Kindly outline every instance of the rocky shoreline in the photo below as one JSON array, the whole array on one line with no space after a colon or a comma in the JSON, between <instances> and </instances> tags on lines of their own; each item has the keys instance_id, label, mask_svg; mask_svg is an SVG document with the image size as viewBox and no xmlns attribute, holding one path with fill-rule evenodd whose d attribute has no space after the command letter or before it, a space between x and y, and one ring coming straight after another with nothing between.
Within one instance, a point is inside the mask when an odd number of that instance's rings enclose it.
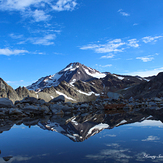
<instances>
[{"instance_id":1,"label":"rocky shoreline","mask_svg":"<svg viewBox=\"0 0 163 163\"><path fill-rule=\"evenodd\" d=\"M52 115L58 115L62 116L69 115L74 115L74 116L85 113L93 113L99 111L104 112L118 110L122 110L126 112L138 109L138 108L159 110L163 108L163 98L158 98L158 97L147 99L138 99L134 100L132 97L129 99L124 99L121 95L116 93L111 93L113 94L102 95L104 96L99 96L95 101L85 102L72 103L70 102L65 102L65 96L61 95L53 99L48 102L46 102L42 99L38 99L33 97L25 97L23 100L19 101L15 101L14 105L13 102L7 98L0 98L0 118L14 118L16 119L22 117L30 117Z\"/></svg>"}]
</instances>

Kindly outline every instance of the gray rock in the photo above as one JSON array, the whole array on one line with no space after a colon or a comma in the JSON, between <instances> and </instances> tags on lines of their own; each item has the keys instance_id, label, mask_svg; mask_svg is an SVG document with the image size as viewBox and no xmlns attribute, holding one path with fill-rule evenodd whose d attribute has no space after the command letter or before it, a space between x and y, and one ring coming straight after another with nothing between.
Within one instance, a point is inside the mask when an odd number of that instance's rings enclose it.
<instances>
[{"instance_id":1,"label":"gray rock","mask_svg":"<svg viewBox=\"0 0 163 163\"><path fill-rule=\"evenodd\" d=\"M72 107L73 106L71 102L66 102L66 104L70 107Z\"/></svg>"},{"instance_id":2,"label":"gray rock","mask_svg":"<svg viewBox=\"0 0 163 163\"><path fill-rule=\"evenodd\" d=\"M17 108L12 108L9 110L9 114L12 115L12 114L17 115L23 115L23 114L22 110L16 109Z\"/></svg>"},{"instance_id":3,"label":"gray rock","mask_svg":"<svg viewBox=\"0 0 163 163\"><path fill-rule=\"evenodd\" d=\"M117 100L121 98L122 98L124 97L120 94L111 92L108 92L107 95L109 99L113 100Z\"/></svg>"},{"instance_id":4,"label":"gray rock","mask_svg":"<svg viewBox=\"0 0 163 163\"><path fill-rule=\"evenodd\" d=\"M15 107L13 104L13 102L7 98L0 98L0 108L11 108Z\"/></svg>"},{"instance_id":5,"label":"gray rock","mask_svg":"<svg viewBox=\"0 0 163 163\"><path fill-rule=\"evenodd\" d=\"M50 109L46 106L44 105L39 107L39 111L43 112L44 114L48 114L50 111Z\"/></svg>"},{"instance_id":6,"label":"gray rock","mask_svg":"<svg viewBox=\"0 0 163 163\"><path fill-rule=\"evenodd\" d=\"M29 105L30 106L25 106L23 109L23 111L33 111L34 112L39 110L39 108L35 106Z\"/></svg>"},{"instance_id":7,"label":"gray rock","mask_svg":"<svg viewBox=\"0 0 163 163\"><path fill-rule=\"evenodd\" d=\"M59 96L49 101L50 102L65 102L65 97L62 95Z\"/></svg>"},{"instance_id":8,"label":"gray rock","mask_svg":"<svg viewBox=\"0 0 163 163\"><path fill-rule=\"evenodd\" d=\"M25 97L24 99L19 102L21 103L25 103L34 104L38 104L39 102L39 100L33 97Z\"/></svg>"},{"instance_id":9,"label":"gray rock","mask_svg":"<svg viewBox=\"0 0 163 163\"><path fill-rule=\"evenodd\" d=\"M50 106L50 110L52 113L53 114L58 114L56 115L64 114L64 113L61 108L63 108L59 105L55 104L51 104Z\"/></svg>"},{"instance_id":10,"label":"gray rock","mask_svg":"<svg viewBox=\"0 0 163 163\"><path fill-rule=\"evenodd\" d=\"M79 107L82 108L88 108L89 106L90 105L86 103L84 104L83 104Z\"/></svg>"},{"instance_id":11,"label":"gray rock","mask_svg":"<svg viewBox=\"0 0 163 163\"><path fill-rule=\"evenodd\" d=\"M46 103L45 100L41 99L38 100L38 101L40 105L42 105Z\"/></svg>"},{"instance_id":12,"label":"gray rock","mask_svg":"<svg viewBox=\"0 0 163 163\"><path fill-rule=\"evenodd\" d=\"M50 104L50 109L51 111L55 109L58 110L68 111L72 109L71 107L60 105L56 104L52 104L51 106Z\"/></svg>"}]
</instances>

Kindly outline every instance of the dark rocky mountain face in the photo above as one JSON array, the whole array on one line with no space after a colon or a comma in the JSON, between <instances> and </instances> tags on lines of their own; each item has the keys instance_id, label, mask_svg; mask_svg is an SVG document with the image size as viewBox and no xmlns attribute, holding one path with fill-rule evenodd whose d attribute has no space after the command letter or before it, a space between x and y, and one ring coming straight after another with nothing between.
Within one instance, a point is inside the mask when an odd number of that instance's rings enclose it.
<instances>
[{"instance_id":1,"label":"dark rocky mountain face","mask_svg":"<svg viewBox=\"0 0 163 163\"><path fill-rule=\"evenodd\" d=\"M108 91L115 92L120 90L123 89L130 87L134 85L136 85L142 82L143 81L144 81L146 80L140 77L130 76L119 75L113 74L108 73L106 76L106 77L99 79L95 79L89 82L92 84L97 88L100 90L102 90L102 89L106 91Z\"/></svg>"},{"instance_id":2,"label":"dark rocky mountain face","mask_svg":"<svg viewBox=\"0 0 163 163\"><path fill-rule=\"evenodd\" d=\"M153 77L152 78L150 81L144 81L141 83L132 87L124 92L122 93L124 93L124 97L128 98L132 96L132 97L139 98L143 98L158 97L162 97L163 95L163 72L160 72L157 76Z\"/></svg>"}]
</instances>

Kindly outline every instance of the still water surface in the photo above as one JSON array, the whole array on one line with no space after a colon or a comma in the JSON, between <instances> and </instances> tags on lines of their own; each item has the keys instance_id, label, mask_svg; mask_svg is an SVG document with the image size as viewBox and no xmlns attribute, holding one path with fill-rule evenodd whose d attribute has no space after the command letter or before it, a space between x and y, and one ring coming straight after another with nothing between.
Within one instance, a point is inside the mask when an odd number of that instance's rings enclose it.
<instances>
[{"instance_id":1,"label":"still water surface","mask_svg":"<svg viewBox=\"0 0 163 163\"><path fill-rule=\"evenodd\" d=\"M21 162L26 163L65 163L69 162L73 163L108 162L118 163L119 162L125 163L144 162L163 162L163 124L161 121L161 111L156 111L149 112L140 111L132 113L98 114L86 114L75 117L46 117L46 119L37 118L33 119L28 118L17 121L5 120L1 120L0 148L1 152L0 157L0 163L6 162L11 163Z\"/></svg>"}]
</instances>

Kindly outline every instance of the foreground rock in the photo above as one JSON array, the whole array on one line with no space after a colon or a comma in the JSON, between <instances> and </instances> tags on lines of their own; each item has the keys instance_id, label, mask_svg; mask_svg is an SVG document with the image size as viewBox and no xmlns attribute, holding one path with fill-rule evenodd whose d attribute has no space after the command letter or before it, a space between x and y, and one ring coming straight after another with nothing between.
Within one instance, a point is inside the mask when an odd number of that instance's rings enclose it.
<instances>
[{"instance_id":1,"label":"foreground rock","mask_svg":"<svg viewBox=\"0 0 163 163\"><path fill-rule=\"evenodd\" d=\"M17 118L24 117L44 116L47 115L58 115L62 116L67 115L75 115L91 113L98 112L96 111L103 112L107 112L107 113L111 111L122 110L126 112L129 112L135 110L142 109L150 109L159 110L163 108L163 98L159 98L157 97L149 99L139 99L134 100L132 97L127 100L123 98L123 96L117 93L112 93L110 92L106 94L108 95L103 95L98 97L95 101L85 102L80 102L76 103L66 102L64 96L61 95L56 98L53 99L49 102L45 102L44 100L35 98L36 97L26 97L22 100L20 101L16 101L14 106L11 100L10 100L6 98L1 98L0 101L0 117L7 117L5 116Z\"/></svg>"},{"instance_id":2,"label":"foreground rock","mask_svg":"<svg viewBox=\"0 0 163 163\"><path fill-rule=\"evenodd\" d=\"M13 102L7 98L0 98L0 108L9 108L14 107Z\"/></svg>"}]
</instances>

